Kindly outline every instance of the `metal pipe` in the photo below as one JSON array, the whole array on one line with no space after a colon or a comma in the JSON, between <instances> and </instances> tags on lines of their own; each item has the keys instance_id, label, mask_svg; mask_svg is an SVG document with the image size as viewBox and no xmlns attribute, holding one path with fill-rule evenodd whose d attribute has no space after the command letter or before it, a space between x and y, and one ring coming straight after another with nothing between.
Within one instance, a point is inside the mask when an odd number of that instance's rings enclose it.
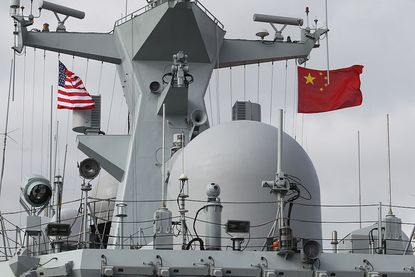
<instances>
[{"instance_id":1,"label":"metal pipe","mask_svg":"<svg viewBox=\"0 0 415 277\"><path fill-rule=\"evenodd\" d=\"M15 250L17 253L18 248L19 228L20 227L16 226L15 231Z\"/></svg>"},{"instance_id":2,"label":"metal pipe","mask_svg":"<svg viewBox=\"0 0 415 277\"><path fill-rule=\"evenodd\" d=\"M53 88L53 84L51 87L50 107L50 121L49 148L49 175L51 185L53 181L52 161L53 161L53 136L53 101L54 97ZM46 210L46 216L49 216L51 211L52 207L50 204L49 206Z\"/></svg>"},{"instance_id":3,"label":"metal pipe","mask_svg":"<svg viewBox=\"0 0 415 277\"><path fill-rule=\"evenodd\" d=\"M56 124L55 144L54 160L53 177L54 175L56 179L57 169L57 157L58 149L59 131L59 121L57 121ZM56 182L53 182L53 187L52 202L51 200L52 205L51 209L52 213L51 215L53 216L56 212L56 207L57 209L56 203L57 200L56 197L57 186Z\"/></svg>"},{"instance_id":4,"label":"metal pipe","mask_svg":"<svg viewBox=\"0 0 415 277\"><path fill-rule=\"evenodd\" d=\"M332 239L331 243L333 248L333 253L337 253L338 251L338 236L337 231L333 231L332 234Z\"/></svg>"},{"instance_id":5,"label":"metal pipe","mask_svg":"<svg viewBox=\"0 0 415 277\"><path fill-rule=\"evenodd\" d=\"M56 212L55 211L56 217L56 223L61 223L61 213L62 195L62 185L61 176L55 176L55 180L54 184L55 188L55 198L53 204L55 206Z\"/></svg>"},{"instance_id":6,"label":"metal pipe","mask_svg":"<svg viewBox=\"0 0 415 277\"><path fill-rule=\"evenodd\" d=\"M165 127L166 111L165 104L163 104L163 109L162 136L162 183L161 181L162 189L162 207L165 208L166 206L165 186L166 173L165 168Z\"/></svg>"},{"instance_id":7,"label":"metal pipe","mask_svg":"<svg viewBox=\"0 0 415 277\"><path fill-rule=\"evenodd\" d=\"M127 217L127 214L126 210L127 204L123 203L118 203L117 205L116 203L117 209L117 213L116 217L120 218L119 219L119 229L120 227L119 243L120 249L124 249L124 218Z\"/></svg>"},{"instance_id":8,"label":"metal pipe","mask_svg":"<svg viewBox=\"0 0 415 277\"><path fill-rule=\"evenodd\" d=\"M0 217L1 231L3 242L4 249L5 259L8 260L7 248L6 241L6 233L3 220L3 216L0 211Z\"/></svg>"},{"instance_id":9,"label":"metal pipe","mask_svg":"<svg viewBox=\"0 0 415 277\"><path fill-rule=\"evenodd\" d=\"M278 129L277 154L277 178L281 179L283 174L282 169L282 162L283 140L283 111L281 108L279 111L279 125ZM280 192L277 195L278 210L277 215L278 230L284 227L284 204L283 197ZM276 230L277 229L274 229L274 235Z\"/></svg>"},{"instance_id":10,"label":"metal pipe","mask_svg":"<svg viewBox=\"0 0 415 277\"><path fill-rule=\"evenodd\" d=\"M85 190L84 197L84 207L83 230L83 242L86 243L87 239L87 226L88 222L87 213L87 201L88 195L87 197L87 193Z\"/></svg>"},{"instance_id":11,"label":"metal pipe","mask_svg":"<svg viewBox=\"0 0 415 277\"><path fill-rule=\"evenodd\" d=\"M89 184L85 185L84 183L82 186L83 196L84 194L83 203L83 224L82 237L82 241L85 245L83 246L86 248L88 248L88 243L86 243L90 240L87 238L87 234L88 228L87 230L88 220L88 193L91 189L91 185Z\"/></svg>"},{"instance_id":12,"label":"metal pipe","mask_svg":"<svg viewBox=\"0 0 415 277\"><path fill-rule=\"evenodd\" d=\"M253 16L253 20L257 22L261 22L279 24L285 25L302 26L304 22L303 23L303 19L297 18L279 16L275 16L262 14L254 14Z\"/></svg>"},{"instance_id":13,"label":"metal pipe","mask_svg":"<svg viewBox=\"0 0 415 277\"><path fill-rule=\"evenodd\" d=\"M283 111L281 108L279 111L279 118L278 137L278 141L277 148L278 146L277 153L277 174L283 173L282 172L282 153L283 135Z\"/></svg>"},{"instance_id":14,"label":"metal pipe","mask_svg":"<svg viewBox=\"0 0 415 277\"><path fill-rule=\"evenodd\" d=\"M183 179L184 180L180 180L181 184L181 191L179 195L180 199L180 204L179 208L180 216L181 227L182 239L182 250L186 250L187 244L187 239L188 231L186 221L186 213L187 211L185 205L185 199L189 196L185 194L184 190L185 184L187 180Z\"/></svg>"},{"instance_id":15,"label":"metal pipe","mask_svg":"<svg viewBox=\"0 0 415 277\"><path fill-rule=\"evenodd\" d=\"M379 203L378 212L378 247L378 254L383 254L382 243L382 202Z\"/></svg>"}]
</instances>

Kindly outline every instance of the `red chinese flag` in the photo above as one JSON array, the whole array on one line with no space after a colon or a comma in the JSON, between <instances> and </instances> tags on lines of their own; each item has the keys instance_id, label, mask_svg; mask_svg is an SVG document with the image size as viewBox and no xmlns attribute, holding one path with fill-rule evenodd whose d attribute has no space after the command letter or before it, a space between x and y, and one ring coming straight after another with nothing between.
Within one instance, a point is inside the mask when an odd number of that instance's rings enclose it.
<instances>
[{"instance_id":1,"label":"red chinese flag","mask_svg":"<svg viewBox=\"0 0 415 277\"><path fill-rule=\"evenodd\" d=\"M298 67L298 113L317 113L330 111L350 107L362 105L362 94L360 88L360 75L364 67L360 65L355 65L351 67L329 71L329 83L328 85L327 71L316 70L300 67Z\"/></svg>"}]
</instances>

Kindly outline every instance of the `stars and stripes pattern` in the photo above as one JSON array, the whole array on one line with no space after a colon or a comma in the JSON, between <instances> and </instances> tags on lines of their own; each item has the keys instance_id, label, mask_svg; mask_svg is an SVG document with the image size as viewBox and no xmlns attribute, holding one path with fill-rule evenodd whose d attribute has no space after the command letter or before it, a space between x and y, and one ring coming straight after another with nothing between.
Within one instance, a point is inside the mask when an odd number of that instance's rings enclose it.
<instances>
[{"instance_id":1,"label":"stars and stripes pattern","mask_svg":"<svg viewBox=\"0 0 415 277\"><path fill-rule=\"evenodd\" d=\"M86 110L95 108L95 102L90 95L86 89L81 79L72 72L67 69L63 63L59 61L59 73L58 96L58 109L81 110Z\"/></svg>"}]
</instances>

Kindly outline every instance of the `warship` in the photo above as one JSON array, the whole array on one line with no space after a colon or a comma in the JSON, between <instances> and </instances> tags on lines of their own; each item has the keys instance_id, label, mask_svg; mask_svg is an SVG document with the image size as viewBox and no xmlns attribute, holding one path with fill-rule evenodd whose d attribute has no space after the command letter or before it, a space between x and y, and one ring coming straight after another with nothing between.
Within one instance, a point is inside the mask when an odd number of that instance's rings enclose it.
<instances>
[{"instance_id":1,"label":"warship","mask_svg":"<svg viewBox=\"0 0 415 277\"><path fill-rule=\"evenodd\" d=\"M377 220L341 239L334 230L329 241L323 239L319 180L313 163L301 145L284 131L284 111L279 109L278 128L261 121L261 105L248 101L232 102L232 121L212 126L213 109L209 113L205 99L211 78L218 78L219 69L290 60L303 64L307 62L313 49L318 48L322 39L328 40L328 27L304 26L304 19L254 13L253 21L271 25L276 34L270 40L268 31L259 31L256 40L226 38L225 26L199 0L151 0L144 7L117 20L110 33L74 32L66 31L66 21L72 18L83 19L85 12L43 0L38 8L23 9L19 0L11 0L10 11L14 26L14 57L11 68L8 102L14 97L15 59L28 47L115 65L128 109L127 134L119 135L101 131L102 103L105 99L93 94L94 109L73 109L72 114L72 130L77 133L77 150L87 157L77 164L80 182L75 184L56 172L58 142L53 145L53 113L50 120L48 176L32 175L22 179L20 199L22 211L0 213L1 245L0 277L117 276L248 276L257 277L298 276L320 277L329 276L367 277L386 276L415 276L415 260L411 243L413 232L409 238L402 230L402 221L390 210L385 216L380 202ZM53 13L59 22L55 32L45 23L41 30L30 27L46 12ZM79 187L79 199L64 202L63 186ZM287 26L295 26L301 32L299 41L283 34ZM20 227L7 217L22 213L24 222ZM6 122L1 181L3 181L5 148L9 130ZM51 107L58 88L51 86Z\"/></svg>"}]
</instances>

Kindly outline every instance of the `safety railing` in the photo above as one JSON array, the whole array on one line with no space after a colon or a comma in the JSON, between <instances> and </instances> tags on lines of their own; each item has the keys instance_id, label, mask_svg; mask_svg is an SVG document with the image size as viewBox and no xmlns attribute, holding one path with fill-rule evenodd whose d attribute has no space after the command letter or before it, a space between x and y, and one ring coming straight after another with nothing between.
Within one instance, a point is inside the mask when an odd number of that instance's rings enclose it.
<instances>
[{"instance_id":1,"label":"safety railing","mask_svg":"<svg viewBox=\"0 0 415 277\"><path fill-rule=\"evenodd\" d=\"M96 236L96 240L82 241L82 228L73 228L72 234L62 240L65 246L62 251L86 248L106 248L110 247L119 248L121 240L125 249L139 249L149 244L154 237L150 230L153 228L155 220L151 218L139 220L126 218L123 224L135 226L134 232L126 234L122 237L113 235L102 230L88 228L87 234L89 238ZM37 255L51 253L55 250L51 248L54 238L48 238L44 231L41 236L28 239L25 230L14 224L9 217L26 211L0 213L0 218L4 223L5 228L0 231L0 261L10 259L19 248L24 247L28 250L30 255ZM93 225L99 222L106 224L115 224L120 223L111 216L101 215L114 211L110 203L114 204L121 202L111 199L89 198L89 225ZM332 220L313 220L308 218L294 217L290 218L290 222L298 222L312 228L318 225L327 226L331 229L338 225L345 226L350 225L354 227L363 223L364 227L376 225L380 220L351 220L345 216ZM249 233L245 239L243 250L258 250L269 237L261 236L257 233L258 228L270 228L276 219L272 219L268 221L251 224ZM334 209L340 214L344 214L344 210L357 209L362 207L366 209L376 209L379 204L351 205L334 205L294 203L295 206L318 207L322 209ZM199 218L195 215L190 214L185 217L189 225L193 224L193 230L187 228L188 242L197 237L203 240L211 237L197 233L195 228L200 228L204 224L218 224ZM224 208L230 206L274 205L275 201L221 201ZM171 219L173 223L173 235L181 238L181 232L179 215L173 215ZM331 251L332 247L327 247L333 239L328 237L318 238L304 238L298 237L299 240L308 240L312 239L323 242L326 247L323 251ZM404 221L400 222L389 222L382 219L381 224L397 224L414 228L415 222ZM65 218L63 223L67 223L74 227L75 221L80 220L82 216L80 211L75 217ZM158 200L141 200L121 201L128 203L153 203L162 201ZM393 205L394 210L415 210L414 206ZM186 199L187 202L199 203L202 207L207 200L198 199ZM404 238L395 240L403 243L412 243L412 236L408 239ZM232 237L228 234L223 234L220 238L229 242ZM103 211L98 206L106 202L109 210ZM349 249L354 251L361 250L368 251L372 248L364 246L358 249ZM351 239L348 233L344 238L337 241L339 245L346 239ZM65 204L81 203L80 199L67 202ZM222 249L227 250L231 245L222 245ZM368 241L370 238L359 238L352 239ZM168 199L167 202L177 202L177 199ZM181 246L176 239L174 246ZM49 223L41 223L42 229ZM402 249L394 249L388 248L389 250L402 251ZM190 245L192 249L197 249L196 245ZM340 251L348 251L344 246ZM226 226L222 222L221 227ZM389 242L395 239L388 239ZM412 248L408 249L412 252Z\"/></svg>"},{"instance_id":2,"label":"safety railing","mask_svg":"<svg viewBox=\"0 0 415 277\"><path fill-rule=\"evenodd\" d=\"M114 28L119 26L127 22L128 22L136 17L141 15L149 11L166 2L172 1L176 1L174 0L159 0L152 2L137 10L119 19L115 22ZM193 0L188 2L194 2L206 15L208 15L211 20L223 30L224 26L199 0Z\"/></svg>"}]
</instances>

